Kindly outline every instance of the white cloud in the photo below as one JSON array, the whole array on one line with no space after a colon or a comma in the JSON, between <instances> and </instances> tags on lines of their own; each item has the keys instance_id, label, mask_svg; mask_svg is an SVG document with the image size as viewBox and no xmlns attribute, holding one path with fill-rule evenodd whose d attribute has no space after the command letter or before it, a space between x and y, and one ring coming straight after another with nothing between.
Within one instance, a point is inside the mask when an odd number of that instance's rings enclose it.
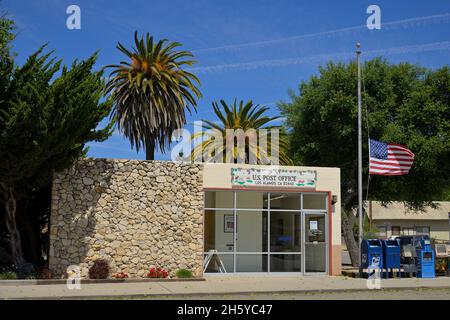
<instances>
[{"instance_id":1,"label":"white cloud","mask_svg":"<svg viewBox=\"0 0 450 320\"><path fill-rule=\"evenodd\" d=\"M309 63L317 63L340 59L350 59L355 53L349 51L338 53L313 55L304 57L278 59L262 60L242 63L222 64L200 67L190 68L189 70L198 74L238 70L250 70L265 67L280 67L289 65L293 65ZM398 54L427 52L432 51L450 50L450 41L444 41L415 45L410 45L373 50L363 51L363 56L377 56L381 55L385 56Z\"/></svg>"}]
</instances>

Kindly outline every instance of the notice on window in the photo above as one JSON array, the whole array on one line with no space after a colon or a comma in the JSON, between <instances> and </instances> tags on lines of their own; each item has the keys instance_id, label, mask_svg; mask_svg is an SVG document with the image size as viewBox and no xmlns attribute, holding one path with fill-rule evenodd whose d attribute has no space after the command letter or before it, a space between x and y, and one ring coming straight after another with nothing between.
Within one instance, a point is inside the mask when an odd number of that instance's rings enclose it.
<instances>
[{"instance_id":1,"label":"notice on window","mask_svg":"<svg viewBox=\"0 0 450 320\"><path fill-rule=\"evenodd\" d=\"M309 223L309 228L311 231L315 231L318 230L318 221L316 220L310 220Z\"/></svg>"}]
</instances>

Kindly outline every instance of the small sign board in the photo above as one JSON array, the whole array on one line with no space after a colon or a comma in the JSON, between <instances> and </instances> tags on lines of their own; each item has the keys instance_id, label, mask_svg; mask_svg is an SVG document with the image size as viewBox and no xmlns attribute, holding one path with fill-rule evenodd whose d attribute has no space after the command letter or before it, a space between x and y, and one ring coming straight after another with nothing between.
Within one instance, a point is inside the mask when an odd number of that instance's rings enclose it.
<instances>
[{"instance_id":1,"label":"small sign board","mask_svg":"<svg viewBox=\"0 0 450 320\"><path fill-rule=\"evenodd\" d=\"M232 186L249 187L272 187L305 188L309 188L313 189L316 188L316 171L310 170L280 169L272 169L270 168L266 169L244 168L231 168L231 182Z\"/></svg>"}]
</instances>

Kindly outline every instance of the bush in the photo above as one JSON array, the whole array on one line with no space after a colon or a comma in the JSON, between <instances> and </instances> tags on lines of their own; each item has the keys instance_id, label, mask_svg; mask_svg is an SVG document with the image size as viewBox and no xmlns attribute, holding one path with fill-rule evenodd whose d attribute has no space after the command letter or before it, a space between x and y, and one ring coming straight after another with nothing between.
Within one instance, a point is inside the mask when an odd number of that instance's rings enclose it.
<instances>
[{"instance_id":1,"label":"bush","mask_svg":"<svg viewBox=\"0 0 450 320\"><path fill-rule=\"evenodd\" d=\"M20 279L35 279L36 277L36 269L33 264L26 262L17 268L17 278Z\"/></svg>"},{"instance_id":2,"label":"bush","mask_svg":"<svg viewBox=\"0 0 450 320\"><path fill-rule=\"evenodd\" d=\"M89 278L92 279L107 279L109 276L110 272L110 268L109 263L107 260L103 259L98 259L96 260L95 260L93 265L89 270Z\"/></svg>"},{"instance_id":3,"label":"bush","mask_svg":"<svg viewBox=\"0 0 450 320\"><path fill-rule=\"evenodd\" d=\"M373 239L379 239L379 231L377 229L373 229L371 230L365 231L363 234L363 238L364 240Z\"/></svg>"},{"instance_id":4,"label":"bush","mask_svg":"<svg viewBox=\"0 0 450 320\"><path fill-rule=\"evenodd\" d=\"M40 269L39 272L38 278L41 279L52 279L53 277L52 271L48 268L44 267Z\"/></svg>"},{"instance_id":5,"label":"bush","mask_svg":"<svg viewBox=\"0 0 450 320\"><path fill-rule=\"evenodd\" d=\"M17 279L17 274L14 272L10 271L6 271L4 272L0 272L0 280L13 280Z\"/></svg>"},{"instance_id":6,"label":"bush","mask_svg":"<svg viewBox=\"0 0 450 320\"><path fill-rule=\"evenodd\" d=\"M37 272L33 272L29 274L24 278L27 280L33 280L38 279L38 274Z\"/></svg>"},{"instance_id":7,"label":"bush","mask_svg":"<svg viewBox=\"0 0 450 320\"><path fill-rule=\"evenodd\" d=\"M148 272L147 277L152 278L167 278L169 274L168 273L166 270L159 267L158 268L152 267L151 267Z\"/></svg>"},{"instance_id":8,"label":"bush","mask_svg":"<svg viewBox=\"0 0 450 320\"><path fill-rule=\"evenodd\" d=\"M193 277L193 273L189 270L185 269L179 269L176 273L176 277L179 278L191 278Z\"/></svg>"}]
</instances>

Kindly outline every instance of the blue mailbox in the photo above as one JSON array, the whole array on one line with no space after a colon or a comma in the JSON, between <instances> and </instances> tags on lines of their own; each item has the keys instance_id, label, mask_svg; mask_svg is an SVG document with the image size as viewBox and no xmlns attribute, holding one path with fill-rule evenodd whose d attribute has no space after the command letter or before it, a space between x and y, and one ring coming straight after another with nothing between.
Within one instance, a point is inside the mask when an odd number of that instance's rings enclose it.
<instances>
[{"instance_id":1,"label":"blue mailbox","mask_svg":"<svg viewBox=\"0 0 450 320\"><path fill-rule=\"evenodd\" d=\"M416 261L417 271L417 278L435 278L435 254L431 247L430 238L421 238L416 244L416 251L417 257Z\"/></svg>"},{"instance_id":2,"label":"blue mailbox","mask_svg":"<svg viewBox=\"0 0 450 320\"><path fill-rule=\"evenodd\" d=\"M385 271L385 275L386 279L389 275L389 269L393 273L393 269L398 269L398 275L401 276L400 270L401 268L401 251L400 242L397 240L382 240L383 252L383 268Z\"/></svg>"},{"instance_id":3,"label":"blue mailbox","mask_svg":"<svg viewBox=\"0 0 450 320\"><path fill-rule=\"evenodd\" d=\"M383 251L383 268L386 269L393 269L391 268L399 269L401 264L401 249L398 241L396 240L384 240L382 241Z\"/></svg>"},{"instance_id":4,"label":"blue mailbox","mask_svg":"<svg viewBox=\"0 0 450 320\"><path fill-rule=\"evenodd\" d=\"M383 254L382 241L377 239L370 239L368 240L363 240L361 243L361 264L360 268L365 269L371 267L377 267L382 268L383 264Z\"/></svg>"}]
</instances>

